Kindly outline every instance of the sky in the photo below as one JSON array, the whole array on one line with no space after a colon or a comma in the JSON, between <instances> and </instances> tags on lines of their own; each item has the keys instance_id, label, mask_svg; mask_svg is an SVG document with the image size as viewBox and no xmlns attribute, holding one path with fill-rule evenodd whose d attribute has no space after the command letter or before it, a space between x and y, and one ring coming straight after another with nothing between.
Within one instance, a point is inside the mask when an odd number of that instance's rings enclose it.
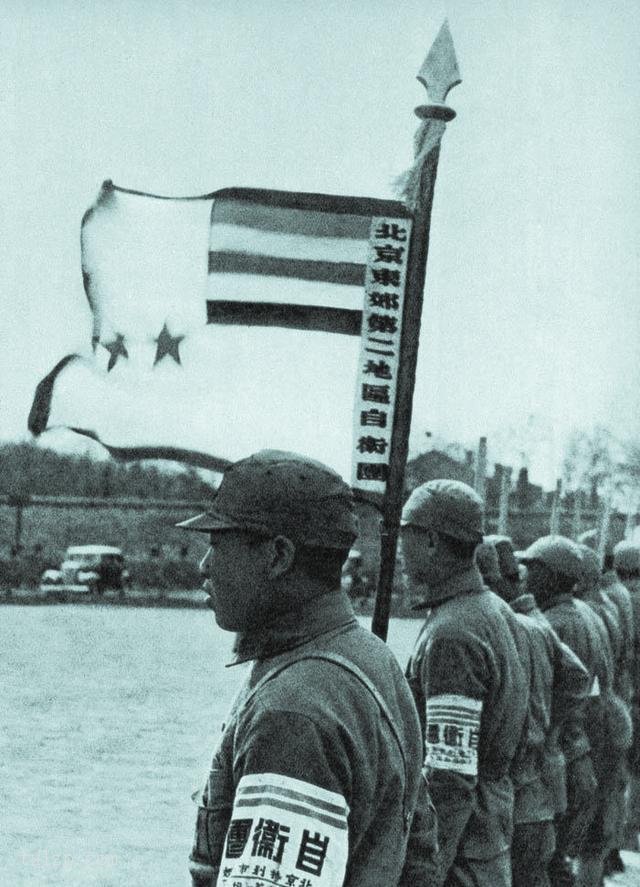
<instances>
[{"instance_id":1,"label":"sky","mask_svg":"<svg viewBox=\"0 0 640 887\"><path fill-rule=\"evenodd\" d=\"M416 106L427 100L416 74L445 17L449 20L462 78L447 100L457 113L443 139L433 208L412 428L412 453L436 439L473 443L486 434L490 458L517 466L525 449L533 476L548 484L558 474L564 440L571 429L605 425L622 438L640 434L640 299L640 172L639 5L634 2L523 0L453 0L449 3L307 0L236 3L229 0L73 2L69 0L5 0L0 11L0 69L5 88L0 110L0 222L4 244L0 256L0 440L27 439L26 420L36 384L63 355L88 345L92 329L80 271L79 222L107 177L124 187L168 195L197 195L233 185L394 198L394 181L411 163ZM40 442L64 450L87 447L71 435L44 435Z\"/></svg>"}]
</instances>

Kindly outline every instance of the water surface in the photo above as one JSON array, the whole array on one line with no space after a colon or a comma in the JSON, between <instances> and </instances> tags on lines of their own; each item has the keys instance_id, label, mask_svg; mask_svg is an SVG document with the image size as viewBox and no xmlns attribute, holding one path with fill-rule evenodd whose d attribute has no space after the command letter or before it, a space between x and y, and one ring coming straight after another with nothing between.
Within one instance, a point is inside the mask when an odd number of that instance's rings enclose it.
<instances>
[{"instance_id":1,"label":"water surface","mask_svg":"<svg viewBox=\"0 0 640 887\"><path fill-rule=\"evenodd\" d=\"M0 611L2 726L0 733L0 795L2 802L0 837L0 869L3 883L17 887L143 887L188 887L187 861L195 812L189 797L205 775L220 726L246 666L227 668L233 637L217 627L209 611L63 605L42 607L4 606ZM389 643L403 666L419 628L417 620L391 620Z\"/></svg>"}]
</instances>

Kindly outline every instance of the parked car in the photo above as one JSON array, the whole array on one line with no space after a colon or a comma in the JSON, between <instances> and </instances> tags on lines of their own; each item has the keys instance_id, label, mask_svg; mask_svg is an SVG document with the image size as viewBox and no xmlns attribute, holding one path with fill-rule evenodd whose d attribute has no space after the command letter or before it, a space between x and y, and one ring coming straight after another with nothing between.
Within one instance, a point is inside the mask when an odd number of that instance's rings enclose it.
<instances>
[{"instance_id":1,"label":"parked car","mask_svg":"<svg viewBox=\"0 0 640 887\"><path fill-rule=\"evenodd\" d=\"M124 557L121 548L103 545L70 546L59 569L47 569L42 576L40 587L43 591L54 590L58 591L71 590L102 594L107 588L123 591L129 580L129 574L125 567Z\"/></svg>"}]
</instances>

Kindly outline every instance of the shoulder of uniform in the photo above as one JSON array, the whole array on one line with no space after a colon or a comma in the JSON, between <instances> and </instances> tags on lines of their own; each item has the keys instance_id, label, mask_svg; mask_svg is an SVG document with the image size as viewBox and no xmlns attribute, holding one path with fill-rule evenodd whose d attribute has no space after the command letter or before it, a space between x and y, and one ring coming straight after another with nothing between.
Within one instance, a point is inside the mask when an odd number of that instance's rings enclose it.
<instances>
[{"instance_id":1,"label":"shoulder of uniform","mask_svg":"<svg viewBox=\"0 0 640 887\"><path fill-rule=\"evenodd\" d=\"M263 684L254 698L255 705L275 711L296 712L314 718L319 717L321 722L325 721L331 706L344 698L346 694L359 690L362 686L354 674L338 663L322 657L318 650L316 655L302 656L291 661L274 676ZM362 689L366 693L367 705L370 694Z\"/></svg>"}]
</instances>

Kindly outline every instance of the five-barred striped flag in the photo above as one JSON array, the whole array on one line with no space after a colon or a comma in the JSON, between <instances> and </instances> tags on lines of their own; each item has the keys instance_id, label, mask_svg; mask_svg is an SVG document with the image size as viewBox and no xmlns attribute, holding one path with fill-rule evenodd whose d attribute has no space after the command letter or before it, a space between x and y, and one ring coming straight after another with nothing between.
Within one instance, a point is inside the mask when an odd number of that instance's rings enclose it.
<instances>
[{"instance_id":1,"label":"five-barred striped flag","mask_svg":"<svg viewBox=\"0 0 640 887\"><path fill-rule=\"evenodd\" d=\"M117 458L174 458L215 468L263 447L297 450L328 463L363 487L383 490L392 421L404 282L411 219L403 205L393 201L315 194L232 188L195 198L165 198L122 189L107 181L82 222L82 258L84 285L92 314L91 345L63 358L38 386L28 424L34 434L64 426L99 440Z\"/></svg>"}]
</instances>

